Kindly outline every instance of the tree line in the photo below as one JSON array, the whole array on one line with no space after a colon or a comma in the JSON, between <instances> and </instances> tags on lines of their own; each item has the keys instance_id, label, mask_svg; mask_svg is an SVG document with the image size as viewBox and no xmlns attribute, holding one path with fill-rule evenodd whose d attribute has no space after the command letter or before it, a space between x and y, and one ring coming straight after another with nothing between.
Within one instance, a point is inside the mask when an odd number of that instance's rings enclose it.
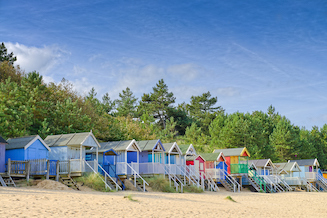
<instances>
[{"instance_id":1,"label":"tree line","mask_svg":"<svg viewBox=\"0 0 327 218\"><path fill-rule=\"evenodd\" d=\"M267 112L255 111L251 113L236 112L228 114L221 106L217 106L217 97L212 97L210 91L190 98L190 102L176 105L174 95L162 79L157 82L150 93L145 93L138 99L133 93L131 89L127 87L119 94L119 98L112 100L107 92L101 99L97 96L96 90L92 88L87 95L83 96L75 91L72 84L63 78L60 83L44 83L42 76L37 71L26 73L13 65L17 59L12 53L8 54L3 42L0 47L0 133L4 138L17 137L38 134L43 138L50 134L62 134L88 131L92 130L99 141L131 140L129 139L143 140L160 138L164 142L172 142L176 141L180 144L192 143L199 152L211 152L217 148L247 147L253 159L270 158L274 161L286 161L292 159L318 158L322 168L327 168L327 127L326 123L321 129L315 126L310 130L293 125L290 120L278 113L272 105L268 107Z\"/></svg>"}]
</instances>

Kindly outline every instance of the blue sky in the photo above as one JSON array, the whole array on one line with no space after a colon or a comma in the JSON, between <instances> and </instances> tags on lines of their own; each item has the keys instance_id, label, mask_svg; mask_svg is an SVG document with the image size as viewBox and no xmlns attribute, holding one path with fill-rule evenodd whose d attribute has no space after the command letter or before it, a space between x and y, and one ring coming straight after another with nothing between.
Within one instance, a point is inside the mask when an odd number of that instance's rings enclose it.
<instances>
[{"instance_id":1,"label":"blue sky","mask_svg":"<svg viewBox=\"0 0 327 218\"><path fill-rule=\"evenodd\" d=\"M212 95L218 97L218 105L222 106L228 113L261 110L266 112L269 105L273 105L280 114L284 115L296 125L309 129L313 126L322 127L327 121L327 1L278 0L274 1L233 1L176 1L167 0L157 1L101 1L32 1L0 1L0 41L5 42L9 51L13 51L18 59L17 63L28 72L35 70L42 74L46 82L52 81L59 82L64 77L74 84L75 89L84 95L94 86L100 99L107 91L112 99L117 98L119 93L128 86L140 100L143 93L150 93L158 80L163 78L175 96L177 103L189 102L191 96L210 91Z\"/></svg>"}]
</instances>

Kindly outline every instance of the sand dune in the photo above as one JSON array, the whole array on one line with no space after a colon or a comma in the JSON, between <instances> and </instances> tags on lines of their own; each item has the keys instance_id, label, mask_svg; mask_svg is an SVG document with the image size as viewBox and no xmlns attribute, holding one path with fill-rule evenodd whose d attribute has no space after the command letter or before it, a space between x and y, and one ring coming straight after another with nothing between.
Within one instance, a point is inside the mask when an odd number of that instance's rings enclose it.
<instances>
[{"instance_id":1,"label":"sand dune","mask_svg":"<svg viewBox=\"0 0 327 218\"><path fill-rule=\"evenodd\" d=\"M327 199L327 193L313 193L299 192L272 194L253 193L249 192L234 193L223 191L216 193L209 192L198 194L158 193L154 192L148 193L133 192L129 191L102 193L98 192L82 192L71 190L49 190L37 188L16 188L0 187L0 217L201 217L290 217L327 217L327 213L325 207ZM225 199L229 194L237 203ZM131 195L136 201L132 201L124 196Z\"/></svg>"}]
</instances>

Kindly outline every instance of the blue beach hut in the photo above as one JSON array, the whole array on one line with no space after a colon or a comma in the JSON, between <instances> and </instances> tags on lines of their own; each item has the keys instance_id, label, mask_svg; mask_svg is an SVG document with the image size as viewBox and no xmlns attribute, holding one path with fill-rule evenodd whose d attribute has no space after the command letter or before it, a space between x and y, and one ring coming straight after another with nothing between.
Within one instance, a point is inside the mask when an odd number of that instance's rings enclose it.
<instances>
[{"instance_id":1,"label":"blue beach hut","mask_svg":"<svg viewBox=\"0 0 327 218\"><path fill-rule=\"evenodd\" d=\"M0 173L6 172L5 171L5 147L7 143L8 145L7 141L0 136Z\"/></svg>"},{"instance_id":2,"label":"blue beach hut","mask_svg":"<svg viewBox=\"0 0 327 218\"><path fill-rule=\"evenodd\" d=\"M8 144L6 144L5 158L6 164L9 158L12 160L22 161L26 160L43 159L48 159L49 155L49 153L51 150L49 147L42 139L39 135L34 135L30 136L15 138L11 138L7 140Z\"/></svg>"}]
</instances>

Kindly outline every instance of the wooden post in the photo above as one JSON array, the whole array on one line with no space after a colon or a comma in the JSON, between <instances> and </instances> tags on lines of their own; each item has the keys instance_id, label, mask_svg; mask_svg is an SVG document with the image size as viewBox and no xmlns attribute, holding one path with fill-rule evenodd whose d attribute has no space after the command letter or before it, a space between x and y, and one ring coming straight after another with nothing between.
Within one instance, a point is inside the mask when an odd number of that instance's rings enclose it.
<instances>
[{"instance_id":1,"label":"wooden post","mask_svg":"<svg viewBox=\"0 0 327 218\"><path fill-rule=\"evenodd\" d=\"M56 163L56 181L59 181L59 159Z\"/></svg>"},{"instance_id":2,"label":"wooden post","mask_svg":"<svg viewBox=\"0 0 327 218\"><path fill-rule=\"evenodd\" d=\"M11 173L11 160L12 159L8 158L7 167L7 173L9 177Z\"/></svg>"},{"instance_id":3,"label":"wooden post","mask_svg":"<svg viewBox=\"0 0 327 218\"><path fill-rule=\"evenodd\" d=\"M30 173L30 161L26 161L28 162L25 162L26 177L27 183L29 181Z\"/></svg>"},{"instance_id":4,"label":"wooden post","mask_svg":"<svg viewBox=\"0 0 327 218\"><path fill-rule=\"evenodd\" d=\"M68 167L67 165L68 171L68 175L70 175L71 171L70 167L71 169L70 164L70 160L68 160Z\"/></svg>"},{"instance_id":5,"label":"wooden post","mask_svg":"<svg viewBox=\"0 0 327 218\"><path fill-rule=\"evenodd\" d=\"M49 180L50 168L50 160L47 160L47 168L46 179Z\"/></svg>"}]
</instances>

